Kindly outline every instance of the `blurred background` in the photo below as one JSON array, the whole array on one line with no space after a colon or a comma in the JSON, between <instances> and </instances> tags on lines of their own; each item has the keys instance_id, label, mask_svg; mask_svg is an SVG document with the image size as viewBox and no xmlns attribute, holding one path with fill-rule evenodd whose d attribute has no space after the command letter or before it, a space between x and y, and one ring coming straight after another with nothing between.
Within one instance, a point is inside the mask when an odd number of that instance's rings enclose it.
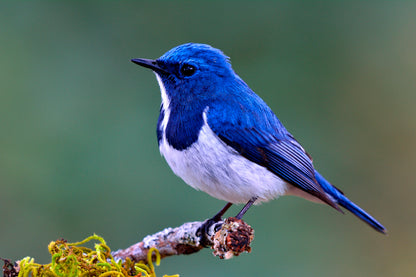
<instances>
[{"instance_id":1,"label":"blurred background","mask_svg":"<svg viewBox=\"0 0 416 277\"><path fill-rule=\"evenodd\" d=\"M78 241L93 233L101 234L113 250L126 247L163 228L210 217L225 204L189 187L173 174L159 153L155 131L160 102L159 88L152 73L131 63L130 58L157 58L172 47L187 42L207 43L221 49L230 57L235 70L271 107L286 126L314 158L314 167L388 228L388 237L377 233L350 214L342 215L328 207L289 196L251 209L244 219L256 229L252 252L226 261L213 257L209 248L193 255L172 257L162 260L158 275L179 273L183 276L399 276L416 276L416 210L415 206L416 132L416 5L413 1L345 2L321 1L317 3L283 2L175 2L139 1L107 2L89 1L60 3L43 1L21 3L7 2L0 3L0 209L1 213L0 242L0 257L16 260L30 255L43 264L50 261L47 246L49 242L62 237L70 241ZM234 207L227 215L234 215L241 207Z\"/></svg>"}]
</instances>

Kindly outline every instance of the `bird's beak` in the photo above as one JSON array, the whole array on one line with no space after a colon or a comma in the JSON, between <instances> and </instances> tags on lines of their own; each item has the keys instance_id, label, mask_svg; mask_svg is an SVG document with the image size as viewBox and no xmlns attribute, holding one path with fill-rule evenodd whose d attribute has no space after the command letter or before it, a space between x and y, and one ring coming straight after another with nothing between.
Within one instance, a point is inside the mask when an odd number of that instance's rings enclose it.
<instances>
[{"instance_id":1,"label":"bird's beak","mask_svg":"<svg viewBox=\"0 0 416 277\"><path fill-rule=\"evenodd\" d=\"M150 69L156 72L157 73L162 73L167 74L169 75L170 73L165 70L166 69L161 68L157 61L158 60L142 59L131 59L132 62L139 65Z\"/></svg>"}]
</instances>

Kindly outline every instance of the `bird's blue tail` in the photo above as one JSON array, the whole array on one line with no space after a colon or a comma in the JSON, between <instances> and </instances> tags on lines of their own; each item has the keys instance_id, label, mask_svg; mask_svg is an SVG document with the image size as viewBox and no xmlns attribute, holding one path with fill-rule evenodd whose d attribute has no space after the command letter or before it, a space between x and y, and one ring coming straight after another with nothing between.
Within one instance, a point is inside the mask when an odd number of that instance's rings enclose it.
<instances>
[{"instance_id":1,"label":"bird's blue tail","mask_svg":"<svg viewBox=\"0 0 416 277\"><path fill-rule=\"evenodd\" d=\"M379 223L379 222L366 212L346 197L344 195L341 191L332 185L323 177L315 170L315 177L318 182L327 194L329 194L338 204L351 212L379 232L385 234L386 230L384 226Z\"/></svg>"}]
</instances>

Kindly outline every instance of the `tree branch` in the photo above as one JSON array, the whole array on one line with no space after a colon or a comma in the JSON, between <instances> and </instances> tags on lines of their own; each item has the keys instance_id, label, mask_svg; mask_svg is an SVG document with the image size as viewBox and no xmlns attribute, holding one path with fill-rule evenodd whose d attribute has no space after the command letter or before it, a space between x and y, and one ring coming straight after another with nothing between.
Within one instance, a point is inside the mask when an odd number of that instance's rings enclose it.
<instances>
[{"instance_id":1,"label":"tree branch","mask_svg":"<svg viewBox=\"0 0 416 277\"><path fill-rule=\"evenodd\" d=\"M121 249L111 253L114 258L124 260L128 258L136 262L140 261L147 262L147 254L151 248L156 248L159 252L162 258L174 255L191 254L197 252L206 247L211 247L215 251L212 253L222 259L227 259L245 252L251 252L250 244L254 237L254 230L242 220L231 217L223 221L215 222L209 219L204 221L189 222L175 228L167 228L155 234L146 236L143 240L125 249Z\"/></svg>"}]
</instances>

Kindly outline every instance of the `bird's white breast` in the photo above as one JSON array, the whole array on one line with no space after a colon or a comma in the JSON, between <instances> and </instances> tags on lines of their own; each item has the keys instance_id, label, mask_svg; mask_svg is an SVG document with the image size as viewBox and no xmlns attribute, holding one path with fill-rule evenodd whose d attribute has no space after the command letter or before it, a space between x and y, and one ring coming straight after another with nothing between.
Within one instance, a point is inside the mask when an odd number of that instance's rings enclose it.
<instances>
[{"instance_id":1,"label":"bird's white breast","mask_svg":"<svg viewBox=\"0 0 416 277\"><path fill-rule=\"evenodd\" d=\"M204 113L204 125L200 131L198 140L185 150L179 151L170 146L167 141L164 133L159 145L160 152L165 158L174 173L180 177L189 185L198 190L201 190L216 198L235 203L245 203L253 197L258 196L256 203L270 200L284 194L288 188L288 184L265 168L254 163L245 158L218 138L218 137L207 124L206 110ZM166 124L162 125L166 129Z\"/></svg>"}]
</instances>

